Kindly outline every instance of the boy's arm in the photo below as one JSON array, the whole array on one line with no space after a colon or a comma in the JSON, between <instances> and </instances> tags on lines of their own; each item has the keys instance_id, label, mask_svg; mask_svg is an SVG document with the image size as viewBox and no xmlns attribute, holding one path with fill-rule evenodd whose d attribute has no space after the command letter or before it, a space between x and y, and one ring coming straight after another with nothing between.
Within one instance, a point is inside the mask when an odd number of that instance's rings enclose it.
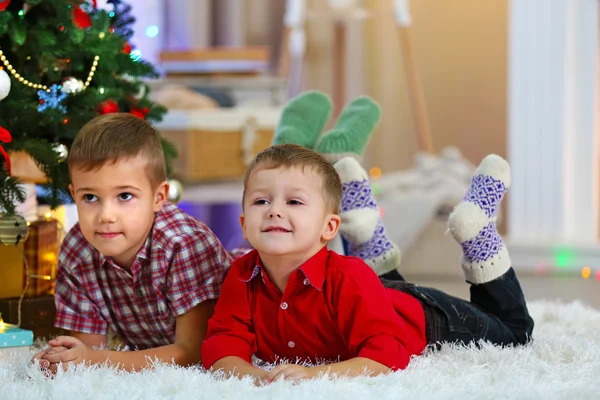
<instances>
[{"instance_id":1,"label":"boy's arm","mask_svg":"<svg viewBox=\"0 0 600 400\"><path fill-rule=\"evenodd\" d=\"M259 384L265 381L269 374L269 372L256 367L240 357L232 356L229 356L222 358L214 363L211 369L214 372L223 371L229 376L234 376L238 378L245 376L251 376L254 380L255 384Z\"/></svg>"},{"instance_id":2,"label":"boy's arm","mask_svg":"<svg viewBox=\"0 0 600 400\"><path fill-rule=\"evenodd\" d=\"M107 345L108 341L108 335L104 334L93 334L77 332L71 332L71 336L79 340L84 344L89 347L102 347Z\"/></svg>"},{"instance_id":3,"label":"boy's arm","mask_svg":"<svg viewBox=\"0 0 600 400\"><path fill-rule=\"evenodd\" d=\"M207 336L202 346L202 359L204 367L210 371L220 371L237 377L249 375L255 378L255 383L262 377L267 375L265 371L255 367L251 363L252 355L257 349L250 303L252 303L251 280L255 275L247 276L248 272L243 260L254 257L250 254L234 262L224 281L220 298L216 306L214 316L209 320Z\"/></svg>"},{"instance_id":4,"label":"boy's arm","mask_svg":"<svg viewBox=\"0 0 600 400\"><path fill-rule=\"evenodd\" d=\"M156 360L169 363L173 362L178 365L187 366L200 362L200 350L202 341L206 334L208 320L214 309L214 301L208 300L191 309L188 313L178 316L176 320L176 326L175 343L168 345L140 351L126 351L94 350L80 339L73 337L61 336L49 342L53 346L61 346L69 348L69 350L45 356L46 360L52 363L66 363L70 362L79 363L84 362L92 364L105 363L114 366L118 366L128 371L137 371L146 367ZM86 341L94 340L93 336L101 336L95 335L78 334Z\"/></svg>"}]
</instances>

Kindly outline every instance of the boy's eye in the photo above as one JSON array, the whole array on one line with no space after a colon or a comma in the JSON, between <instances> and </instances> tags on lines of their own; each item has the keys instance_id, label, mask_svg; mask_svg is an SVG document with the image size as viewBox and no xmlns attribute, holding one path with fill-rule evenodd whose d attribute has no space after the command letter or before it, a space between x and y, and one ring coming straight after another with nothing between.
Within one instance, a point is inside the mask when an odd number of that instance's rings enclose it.
<instances>
[{"instance_id":1,"label":"boy's eye","mask_svg":"<svg viewBox=\"0 0 600 400\"><path fill-rule=\"evenodd\" d=\"M255 201L254 204L259 205L269 204L268 203L268 201L264 199L259 199Z\"/></svg>"},{"instance_id":2,"label":"boy's eye","mask_svg":"<svg viewBox=\"0 0 600 400\"><path fill-rule=\"evenodd\" d=\"M134 196L130 193L122 193L118 196L120 200L124 201L128 201L132 199L133 197Z\"/></svg>"},{"instance_id":3,"label":"boy's eye","mask_svg":"<svg viewBox=\"0 0 600 400\"><path fill-rule=\"evenodd\" d=\"M92 194L86 194L82 196L84 200L85 201L89 203L96 202L98 200L97 196L96 196Z\"/></svg>"},{"instance_id":4,"label":"boy's eye","mask_svg":"<svg viewBox=\"0 0 600 400\"><path fill-rule=\"evenodd\" d=\"M299 200L290 200L288 203L291 205L302 205L303 203Z\"/></svg>"}]
</instances>

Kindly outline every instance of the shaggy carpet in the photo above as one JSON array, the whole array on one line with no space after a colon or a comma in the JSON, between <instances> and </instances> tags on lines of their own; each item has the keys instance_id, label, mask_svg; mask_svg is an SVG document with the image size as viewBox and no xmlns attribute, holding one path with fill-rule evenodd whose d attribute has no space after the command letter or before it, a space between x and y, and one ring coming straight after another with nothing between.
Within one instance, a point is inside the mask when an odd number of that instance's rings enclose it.
<instances>
[{"instance_id":1,"label":"shaggy carpet","mask_svg":"<svg viewBox=\"0 0 600 400\"><path fill-rule=\"evenodd\" d=\"M28 357L15 357L0 362L0 399L128 399L313 399L461 399L600 399L600 312L577 302L567 304L551 301L539 301L530 303L530 311L536 322L533 345L520 348L499 348L484 344L482 348L446 346L439 351L415 358L406 370L373 378L346 378L335 380L321 379L294 384L281 381L262 387L254 387L249 380L221 379L204 373L198 368L178 368L166 365L157 365L145 372L127 373L104 367L78 367L49 379L28 363Z\"/></svg>"}]
</instances>

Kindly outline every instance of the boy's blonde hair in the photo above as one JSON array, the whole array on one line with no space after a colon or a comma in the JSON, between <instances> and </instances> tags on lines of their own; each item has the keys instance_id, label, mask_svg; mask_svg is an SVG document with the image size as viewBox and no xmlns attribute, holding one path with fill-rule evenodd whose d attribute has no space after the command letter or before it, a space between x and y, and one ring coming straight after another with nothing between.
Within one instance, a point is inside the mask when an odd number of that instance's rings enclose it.
<instances>
[{"instance_id":1,"label":"boy's blonde hair","mask_svg":"<svg viewBox=\"0 0 600 400\"><path fill-rule=\"evenodd\" d=\"M258 154L252 162L247 167L244 179L244 186L242 202L245 200L246 190L249 179L252 172L258 169L293 168L294 167L309 168L313 169L322 180L322 187L326 204L330 211L336 214L339 213L342 196L342 182L337 172L331 163L320 154L314 151L295 144L283 144L272 146Z\"/></svg>"},{"instance_id":2,"label":"boy's blonde hair","mask_svg":"<svg viewBox=\"0 0 600 400\"><path fill-rule=\"evenodd\" d=\"M164 154L160 138L156 131L148 122L129 113L111 113L96 117L83 126L77 135L71 147L68 158L69 170L71 171L75 168L85 171L97 170L107 164L135 157L141 155L147 160L146 172L152 186L156 187L167 178Z\"/></svg>"}]
</instances>

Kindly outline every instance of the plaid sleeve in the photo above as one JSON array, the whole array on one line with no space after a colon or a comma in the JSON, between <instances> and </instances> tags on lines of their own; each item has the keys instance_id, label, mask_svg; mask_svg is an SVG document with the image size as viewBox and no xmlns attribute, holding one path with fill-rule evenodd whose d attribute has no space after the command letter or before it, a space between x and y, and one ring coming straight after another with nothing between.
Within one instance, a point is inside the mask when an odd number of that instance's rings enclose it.
<instances>
[{"instance_id":1,"label":"plaid sleeve","mask_svg":"<svg viewBox=\"0 0 600 400\"><path fill-rule=\"evenodd\" d=\"M181 315L186 313L191 309L205 300L218 298L225 275L230 266L231 258L211 230L197 232L186 237L174 255L167 280L168 286L167 297L171 311L176 315Z\"/></svg>"},{"instance_id":2,"label":"plaid sleeve","mask_svg":"<svg viewBox=\"0 0 600 400\"><path fill-rule=\"evenodd\" d=\"M90 296L86 289L71 272L74 270L73 263L82 262L77 259L79 240L74 236L67 236L61 248L55 284L55 292L54 296L56 307L55 327L71 331L93 334L106 334L108 330L108 325L99 312L95 304L91 301Z\"/></svg>"}]
</instances>

